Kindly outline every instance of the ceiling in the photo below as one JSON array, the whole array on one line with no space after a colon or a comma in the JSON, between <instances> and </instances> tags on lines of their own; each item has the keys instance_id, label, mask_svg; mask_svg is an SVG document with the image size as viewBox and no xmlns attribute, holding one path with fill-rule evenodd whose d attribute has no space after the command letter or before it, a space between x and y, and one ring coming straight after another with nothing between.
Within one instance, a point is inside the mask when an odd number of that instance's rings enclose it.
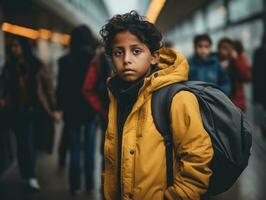
<instances>
[{"instance_id":1,"label":"ceiling","mask_svg":"<svg viewBox=\"0 0 266 200\"><path fill-rule=\"evenodd\" d=\"M76 9L70 9L70 3L66 2L61 3L61 0L17 0L3 0L3 18L4 22L9 22L9 23L27 27L29 28L38 29L43 28L59 32L70 33L73 28L81 23L90 26L98 35L98 27L95 26L100 24L98 21L89 16L83 15L85 11L80 8L80 10ZM91 9L94 2L94 9L95 9L95 4L97 4L99 8L93 12L97 14L97 19L108 18L104 16L108 16L106 8L104 3L100 0L92 0L89 5ZM103 19L101 23L103 23L105 19Z\"/></svg>"},{"instance_id":2,"label":"ceiling","mask_svg":"<svg viewBox=\"0 0 266 200\"><path fill-rule=\"evenodd\" d=\"M4 9L4 20L20 25L27 25L28 27L41 28L55 29L60 30L67 33L72 29L75 24L73 20L74 20L74 16L69 14L65 11L60 12L54 3L50 5L54 5L54 9L43 6L40 2L46 1L44 0L5 0L3 5ZM202 6L210 0L167 0L157 20L156 24L162 32L166 32L170 30L175 27L177 23L188 17L197 9ZM125 2L125 0L96 0L101 7L98 14L109 12L111 16L116 13L120 13L127 12L133 9L141 10L141 8L146 8L149 4L149 0L132 0Z\"/></svg>"},{"instance_id":3,"label":"ceiling","mask_svg":"<svg viewBox=\"0 0 266 200\"><path fill-rule=\"evenodd\" d=\"M174 27L175 27L177 23L188 17L197 9L202 6L210 0L166 0L166 2L157 20L156 24L159 29L163 32L166 32L170 30Z\"/></svg>"},{"instance_id":4,"label":"ceiling","mask_svg":"<svg viewBox=\"0 0 266 200\"><path fill-rule=\"evenodd\" d=\"M140 3L139 0L132 0L128 1L122 0L103 0L104 3L106 7L109 12L110 16L112 16L116 14L122 14L130 11L131 10L138 10L139 4Z\"/></svg>"},{"instance_id":5,"label":"ceiling","mask_svg":"<svg viewBox=\"0 0 266 200\"><path fill-rule=\"evenodd\" d=\"M37 29L44 28L52 30L57 30L65 32L69 32L71 30L72 26L65 19L60 16L55 12L52 12L48 9L31 0L22 0L24 1L16 0L4 0L3 7L4 15L3 20L10 23L31 28Z\"/></svg>"}]
</instances>

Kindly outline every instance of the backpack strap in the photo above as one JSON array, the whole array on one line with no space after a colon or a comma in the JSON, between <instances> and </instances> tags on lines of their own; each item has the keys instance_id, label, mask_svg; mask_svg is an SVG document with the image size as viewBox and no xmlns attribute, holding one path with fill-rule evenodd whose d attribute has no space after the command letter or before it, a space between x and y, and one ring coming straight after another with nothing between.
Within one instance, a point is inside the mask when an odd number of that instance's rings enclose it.
<instances>
[{"instance_id":1,"label":"backpack strap","mask_svg":"<svg viewBox=\"0 0 266 200\"><path fill-rule=\"evenodd\" d=\"M167 178L167 185L168 187L173 185L174 181L173 170L173 140L170 125L170 115L169 115L171 107L172 100L176 93L187 88L186 87L185 85L181 83L175 83L170 85L169 85L162 88L154 92L152 96L152 114L155 126L160 133L164 139L165 146L166 150L166 156Z\"/></svg>"}]
</instances>

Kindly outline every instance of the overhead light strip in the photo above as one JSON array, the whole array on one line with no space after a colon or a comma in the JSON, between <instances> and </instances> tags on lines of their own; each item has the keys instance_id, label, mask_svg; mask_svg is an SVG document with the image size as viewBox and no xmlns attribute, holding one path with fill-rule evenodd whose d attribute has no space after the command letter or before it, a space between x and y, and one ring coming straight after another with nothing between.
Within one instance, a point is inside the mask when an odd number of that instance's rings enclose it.
<instances>
[{"instance_id":1,"label":"overhead light strip","mask_svg":"<svg viewBox=\"0 0 266 200\"><path fill-rule=\"evenodd\" d=\"M2 25L2 31L13 34L18 35L29 38L35 40L40 39L49 40L55 42L62 43L60 44L68 45L70 40L70 35L66 34L56 33L57 32L52 32L49 30L45 29L41 29L37 30L16 25L5 22Z\"/></svg>"},{"instance_id":2,"label":"overhead light strip","mask_svg":"<svg viewBox=\"0 0 266 200\"><path fill-rule=\"evenodd\" d=\"M155 23L162 9L163 8L166 1L167 0L151 0L151 2L147 11L146 16L148 20L152 23Z\"/></svg>"}]
</instances>

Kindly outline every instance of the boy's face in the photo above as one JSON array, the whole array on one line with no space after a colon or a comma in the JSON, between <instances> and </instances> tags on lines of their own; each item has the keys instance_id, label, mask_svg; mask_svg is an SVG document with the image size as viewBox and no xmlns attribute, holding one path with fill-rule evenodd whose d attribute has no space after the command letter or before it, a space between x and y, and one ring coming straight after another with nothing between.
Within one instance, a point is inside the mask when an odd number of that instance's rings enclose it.
<instances>
[{"instance_id":1,"label":"boy's face","mask_svg":"<svg viewBox=\"0 0 266 200\"><path fill-rule=\"evenodd\" d=\"M219 55L221 59L229 59L231 50L232 50L232 46L228 43L225 42L221 44L218 50Z\"/></svg>"},{"instance_id":2,"label":"boy's face","mask_svg":"<svg viewBox=\"0 0 266 200\"><path fill-rule=\"evenodd\" d=\"M152 54L147 46L139 40L137 36L127 31L121 32L116 35L113 41L112 48L112 60L114 64L118 74L123 80L131 82L139 79L149 74L151 69L151 64L156 64L158 60L159 56L158 51Z\"/></svg>"},{"instance_id":3,"label":"boy's face","mask_svg":"<svg viewBox=\"0 0 266 200\"><path fill-rule=\"evenodd\" d=\"M208 57L211 51L211 44L208 42L210 41L204 40L200 41L196 44L196 45L195 49L196 53L200 58L205 59Z\"/></svg>"},{"instance_id":4,"label":"boy's face","mask_svg":"<svg viewBox=\"0 0 266 200\"><path fill-rule=\"evenodd\" d=\"M17 57L22 55L22 50L21 45L20 45L18 40L15 40L11 42L11 50L14 56Z\"/></svg>"}]
</instances>

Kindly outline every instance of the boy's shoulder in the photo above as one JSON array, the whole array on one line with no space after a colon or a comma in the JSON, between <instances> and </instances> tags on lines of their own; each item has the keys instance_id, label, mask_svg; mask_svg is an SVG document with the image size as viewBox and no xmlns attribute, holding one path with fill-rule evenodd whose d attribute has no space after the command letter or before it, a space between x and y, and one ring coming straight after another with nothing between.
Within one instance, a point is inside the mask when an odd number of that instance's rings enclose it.
<instances>
[{"instance_id":1,"label":"boy's shoulder","mask_svg":"<svg viewBox=\"0 0 266 200\"><path fill-rule=\"evenodd\" d=\"M215 67L217 71L218 70L221 68L221 67L218 55L217 53L211 53L208 58L208 62L210 66L211 64L213 70Z\"/></svg>"},{"instance_id":2,"label":"boy's shoulder","mask_svg":"<svg viewBox=\"0 0 266 200\"><path fill-rule=\"evenodd\" d=\"M71 59L70 53L68 53L64 55L59 58L58 61L60 63L66 63L70 61Z\"/></svg>"},{"instance_id":3,"label":"boy's shoulder","mask_svg":"<svg viewBox=\"0 0 266 200\"><path fill-rule=\"evenodd\" d=\"M187 107L197 104L197 102L198 102L196 97L192 92L188 91L181 91L177 93L173 98L172 104L176 105L185 106L189 106Z\"/></svg>"},{"instance_id":4,"label":"boy's shoulder","mask_svg":"<svg viewBox=\"0 0 266 200\"><path fill-rule=\"evenodd\" d=\"M209 58L210 59L218 63L219 63L219 58L218 53L214 52L212 53L210 53Z\"/></svg>"}]
</instances>

